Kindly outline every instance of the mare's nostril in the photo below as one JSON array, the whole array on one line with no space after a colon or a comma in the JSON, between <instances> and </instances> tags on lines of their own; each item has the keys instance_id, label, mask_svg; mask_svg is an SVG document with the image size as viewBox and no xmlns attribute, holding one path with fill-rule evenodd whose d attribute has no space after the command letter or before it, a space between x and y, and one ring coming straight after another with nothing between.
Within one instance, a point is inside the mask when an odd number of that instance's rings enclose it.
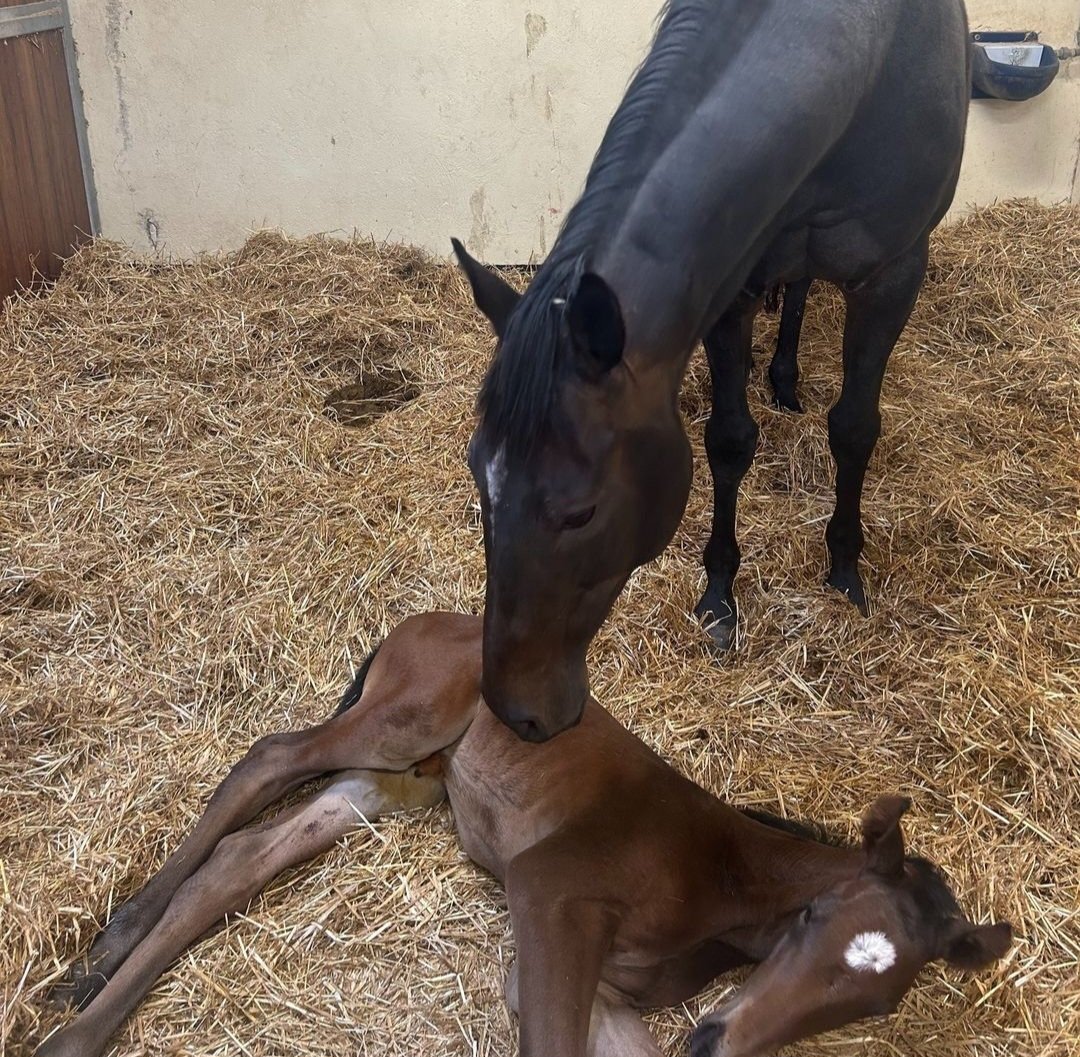
<instances>
[{"instance_id":1,"label":"mare's nostril","mask_svg":"<svg viewBox=\"0 0 1080 1057\"><path fill-rule=\"evenodd\" d=\"M705 1021L698 1026L692 1037L690 1051L691 1057L714 1057L714 1050L725 1034L726 1026L723 1021Z\"/></svg>"},{"instance_id":2,"label":"mare's nostril","mask_svg":"<svg viewBox=\"0 0 1080 1057\"><path fill-rule=\"evenodd\" d=\"M535 743L547 740L547 736L545 732L538 723L530 719L512 721L509 725L522 740Z\"/></svg>"}]
</instances>

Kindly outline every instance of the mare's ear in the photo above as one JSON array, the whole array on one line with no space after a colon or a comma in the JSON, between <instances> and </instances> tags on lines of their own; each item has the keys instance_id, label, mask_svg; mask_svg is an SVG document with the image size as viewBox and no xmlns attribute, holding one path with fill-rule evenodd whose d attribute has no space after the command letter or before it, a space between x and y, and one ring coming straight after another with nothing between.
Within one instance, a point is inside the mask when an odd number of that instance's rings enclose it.
<instances>
[{"instance_id":1,"label":"mare's ear","mask_svg":"<svg viewBox=\"0 0 1080 1057\"><path fill-rule=\"evenodd\" d=\"M625 340L625 331L621 309L615 294L605 280L594 273L585 272L580 278L567 304L567 323L576 346L591 357L602 370L609 370L619 363L623 355Z\"/></svg>"},{"instance_id":2,"label":"mare's ear","mask_svg":"<svg viewBox=\"0 0 1080 1057\"><path fill-rule=\"evenodd\" d=\"M900 819L911 806L910 798L895 796L882 796L875 800L863 817L861 826L868 869L884 877L899 878L903 873L905 853L904 841L900 826Z\"/></svg>"},{"instance_id":3,"label":"mare's ear","mask_svg":"<svg viewBox=\"0 0 1080 1057\"><path fill-rule=\"evenodd\" d=\"M510 315L522 296L502 278L473 258L458 239L452 238L452 245L458 261L469 281L476 305L489 321L496 336L502 340Z\"/></svg>"},{"instance_id":4,"label":"mare's ear","mask_svg":"<svg viewBox=\"0 0 1080 1057\"><path fill-rule=\"evenodd\" d=\"M1012 926L1006 922L989 925L975 925L959 917L951 927L946 937L942 957L947 963L958 968L971 971L982 969L999 959L1007 952L1012 942Z\"/></svg>"}]
</instances>

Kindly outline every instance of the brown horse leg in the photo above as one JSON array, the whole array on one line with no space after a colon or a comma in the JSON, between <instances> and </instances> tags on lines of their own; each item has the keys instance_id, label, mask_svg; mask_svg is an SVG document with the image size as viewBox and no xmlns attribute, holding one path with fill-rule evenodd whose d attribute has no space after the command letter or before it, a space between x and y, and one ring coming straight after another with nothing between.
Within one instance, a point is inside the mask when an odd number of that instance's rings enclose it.
<instances>
[{"instance_id":1,"label":"brown horse leg","mask_svg":"<svg viewBox=\"0 0 1080 1057\"><path fill-rule=\"evenodd\" d=\"M49 995L51 1005L81 1008L96 995L139 942L148 934L181 884L203 864L222 838L238 829L276 800L309 780L328 772L323 727L304 731L272 735L257 741L216 789L196 827L138 894L127 901L111 918L106 928L98 934L86 956L75 961Z\"/></svg>"},{"instance_id":2,"label":"brown horse leg","mask_svg":"<svg viewBox=\"0 0 1080 1057\"><path fill-rule=\"evenodd\" d=\"M925 240L855 291L848 291L843 347L843 383L840 397L829 413L829 441L836 465L836 506L825 533L832 564L827 583L842 592L867 616L869 610L858 566L864 540L861 519L861 499L866 468L880 432L879 398L888 359L913 309L925 273L927 258L927 244Z\"/></svg>"},{"instance_id":3,"label":"brown horse leg","mask_svg":"<svg viewBox=\"0 0 1080 1057\"><path fill-rule=\"evenodd\" d=\"M408 620L393 632L373 659L361 698L351 709L307 731L271 735L256 742L215 791L195 828L144 888L117 911L83 958L76 960L49 997L54 1005L81 1008L99 992L128 955L150 931L181 884L203 864L224 836L239 829L272 803L309 780L329 772L354 768L403 770L456 741L472 721L478 696L481 620L449 614L428 614ZM432 642L437 642L439 664L430 663Z\"/></svg>"},{"instance_id":4,"label":"brown horse leg","mask_svg":"<svg viewBox=\"0 0 1080 1057\"><path fill-rule=\"evenodd\" d=\"M441 800L446 792L440 776L420 773L419 769L405 773L349 771L335 777L326 788L267 824L224 837L206 863L189 877L180 887L151 931L133 950L100 993L72 1025L51 1037L38 1051L38 1057L93 1057L103 1051L115 1030L178 955L229 913L242 911L269 882L286 868L310 859L332 847L341 836L365 820L371 821L386 813L431 806Z\"/></svg>"},{"instance_id":5,"label":"brown horse leg","mask_svg":"<svg viewBox=\"0 0 1080 1057\"><path fill-rule=\"evenodd\" d=\"M642 1019L639 1012L614 997L607 997L601 992L594 1003L591 1021L588 1051L589 1057L661 1057L661 1052L649 1028Z\"/></svg>"},{"instance_id":6,"label":"brown horse leg","mask_svg":"<svg viewBox=\"0 0 1080 1057\"><path fill-rule=\"evenodd\" d=\"M630 1007L613 995L609 995L602 984L594 1000L590 1017L587 1046L587 1057L661 1057L661 1052L651 1032L638 1011ZM515 1015L519 1012L518 971L516 962L507 978L506 995L508 1004Z\"/></svg>"},{"instance_id":7,"label":"brown horse leg","mask_svg":"<svg viewBox=\"0 0 1080 1057\"><path fill-rule=\"evenodd\" d=\"M618 923L615 912L599 900L560 895L580 874L580 861L561 853L549 840L537 844L511 862L507 876L508 903L518 952L516 986L520 1036L519 1057L587 1057L591 1012L596 997L602 964Z\"/></svg>"},{"instance_id":8,"label":"brown horse leg","mask_svg":"<svg viewBox=\"0 0 1080 1057\"><path fill-rule=\"evenodd\" d=\"M797 396L798 368L797 357L805 306L813 280L809 278L784 285L781 317L776 348L769 369L769 376L774 396L774 403L778 408L798 413L803 410Z\"/></svg>"},{"instance_id":9,"label":"brown horse leg","mask_svg":"<svg viewBox=\"0 0 1080 1057\"><path fill-rule=\"evenodd\" d=\"M749 410L746 389L751 359L752 329L758 303L744 297L731 307L709 331L704 342L710 368L712 384L712 410L705 431L706 448L714 487L713 529L703 557L708 583L694 611L717 644L725 649L733 645L737 616L733 585L740 563L740 553L736 537L736 509L739 485L754 457L759 430Z\"/></svg>"}]
</instances>

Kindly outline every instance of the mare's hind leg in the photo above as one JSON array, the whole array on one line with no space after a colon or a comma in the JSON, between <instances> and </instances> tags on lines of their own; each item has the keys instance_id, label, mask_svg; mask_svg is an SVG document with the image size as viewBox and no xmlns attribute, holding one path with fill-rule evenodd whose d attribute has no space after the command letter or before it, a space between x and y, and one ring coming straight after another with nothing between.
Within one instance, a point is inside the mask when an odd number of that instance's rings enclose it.
<instances>
[{"instance_id":1,"label":"mare's hind leg","mask_svg":"<svg viewBox=\"0 0 1080 1057\"><path fill-rule=\"evenodd\" d=\"M798 369L797 356L806 302L813 280L809 278L785 285L783 292L782 310L776 349L769 368L769 375L774 395L774 403L778 408L798 413L803 410L797 396Z\"/></svg>"},{"instance_id":2,"label":"mare's hind leg","mask_svg":"<svg viewBox=\"0 0 1080 1057\"><path fill-rule=\"evenodd\" d=\"M895 261L862 287L846 293L847 307L843 347L843 385L840 397L829 413L829 441L836 465L836 506L825 535L831 558L831 569L827 583L846 594L865 616L869 611L858 564L864 541L861 519L861 497L866 469L880 432L879 397L888 359L913 309L925 273L928 245L924 239L909 253Z\"/></svg>"},{"instance_id":3,"label":"mare's hind leg","mask_svg":"<svg viewBox=\"0 0 1080 1057\"><path fill-rule=\"evenodd\" d=\"M455 742L470 724L479 696L481 618L450 614L427 614L404 621L387 639L370 664L363 687L351 686L345 698L360 696L354 705L325 723L305 731L274 735L258 740L215 791L195 828L142 890L120 908L93 943L86 957L76 960L50 997L55 1005L81 1007L96 994L155 924L181 884L204 863L223 837L234 832L283 795L324 773L354 768L400 771Z\"/></svg>"},{"instance_id":4,"label":"mare's hind leg","mask_svg":"<svg viewBox=\"0 0 1080 1057\"><path fill-rule=\"evenodd\" d=\"M753 459L759 431L748 407L746 389L751 360L752 329L759 302L741 297L709 331L704 340L712 380L712 408L705 432L706 448L714 484L714 504L712 534L703 554L708 583L694 611L723 649L733 645L737 614L732 585L740 563L740 553L736 537L736 510L739 485Z\"/></svg>"},{"instance_id":5,"label":"mare's hind leg","mask_svg":"<svg viewBox=\"0 0 1080 1057\"><path fill-rule=\"evenodd\" d=\"M93 1057L103 1051L115 1030L177 956L229 913L240 911L278 874L329 849L346 832L383 814L431 806L441 800L446 792L440 776L418 769L406 773L351 771L342 773L312 798L264 825L224 837L208 860L181 885L156 924L125 960L108 983L72 1025L51 1037L38 1051L38 1057Z\"/></svg>"}]
</instances>

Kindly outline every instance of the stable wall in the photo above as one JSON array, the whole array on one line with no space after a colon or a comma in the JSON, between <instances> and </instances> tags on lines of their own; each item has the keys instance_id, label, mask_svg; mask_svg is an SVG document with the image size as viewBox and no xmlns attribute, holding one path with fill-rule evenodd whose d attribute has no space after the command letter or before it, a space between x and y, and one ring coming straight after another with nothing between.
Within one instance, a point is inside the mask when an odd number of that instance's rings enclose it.
<instances>
[{"instance_id":1,"label":"stable wall","mask_svg":"<svg viewBox=\"0 0 1080 1057\"><path fill-rule=\"evenodd\" d=\"M603 129L650 37L658 0L443 0L320 0L312 2L186 0L139 6L114 0L70 0L103 234L142 248L181 254L237 245L255 228L274 225L294 234L360 231L447 252L450 234L464 238L473 252L490 261L521 262L543 257L580 186ZM1075 196L1080 131L1080 69L1073 59L1044 96L1024 104L974 101L958 207L1021 194L1053 202ZM973 27L1038 30L1052 45L1076 47L1080 0L973 0L969 5Z\"/></svg>"}]
</instances>

